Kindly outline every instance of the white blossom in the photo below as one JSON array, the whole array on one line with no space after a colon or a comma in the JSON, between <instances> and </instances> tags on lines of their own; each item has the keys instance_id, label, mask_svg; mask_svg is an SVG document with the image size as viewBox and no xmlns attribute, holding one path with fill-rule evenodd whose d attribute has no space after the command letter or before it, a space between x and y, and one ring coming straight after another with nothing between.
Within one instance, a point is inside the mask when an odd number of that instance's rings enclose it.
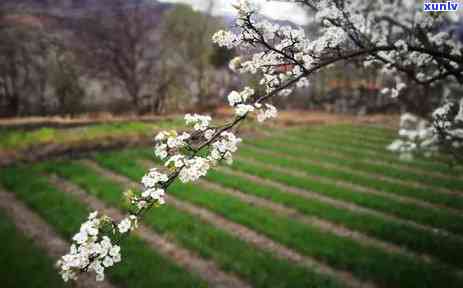
<instances>
[{"instance_id":1,"label":"white blossom","mask_svg":"<svg viewBox=\"0 0 463 288\"><path fill-rule=\"evenodd\" d=\"M243 116L249 113L254 111L254 106L245 104L238 104L235 108L235 114L238 116Z\"/></svg>"},{"instance_id":2,"label":"white blossom","mask_svg":"<svg viewBox=\"0 0 463 288\"><path fill-rule=\"evenodd\" d=\"M119 263L121 259L119 246L113 245L110 238L106 236L99 237L99 228L104 218L97 218L97 213L93 212L89 216L88 220L82 224L77 237L73 237L74 242L71 246L69 252L60 259L57 263L57 265L60 269L60 273L64 281L75 280L82 269L95 272L97 281L104 281L104 271L106 267L110 267L115 263Z\"/></svg>"},{"instance_id":3,"label":"white blossom","mask_svg":"<svg viewBox=\"0 0 463 288\"><path fill-rule=\"evenodd\" d=\"M166 161L164 165L167 167L171 166L172 165L176 168L180 168L184 166L185 165L186 157L180 154L177 154L171 157Z\"/></svg>"},{"instance_id":4,"label":"white blossom","mask_svg":"<svg viewBox=\"0 0 463 288\"><path fill-rule=\"evenodd\" d=\"M142 193L142 197L146 198L150 198L154 200L158 201L158 203L162 205L163 203L164 205L165 201L164 197L165 193L164 189L160 188L149 188L151 189L147 189Z\"/></svg>"},{"instance_id":5,"label":"white blossom","mask_svg":"<svg viewBox=\"0 0 463 288\"><path fill-rule=\"evenodd\" d=\"M259 122L263 122L268 119L272 118L276 118L278 113L277 108L270 104L264 104L265 108L259 105L261 107L257 115L257 119Z\"/></svg>"},{"instance_id":6,"label":"white blossom","mask_svg":"<svg viewBox=\"0 0 463 288\"><path fill-rule=\"evenodd\" d=\"M119 233L123 234L128 232L136 228L137 227L138 219L135 215L131 215L128 217L123 219L118 225L118 227Z\"/></svg>"},{"instance_id":7,"label":"white blossom","mask_svg":"<svg viewBox=\"0 0 463 288\"><path fill-rule=\"evenodd\" d=\"M226 160L227 164L232 164L232 153L237 152L237 146L243 139L236 137L233 133L229 132L221 132L221 138L212 144L212 150L208 158L213 164L222 159Z\"/></svg>"},{"instance_id":8,"label":"white blossom","mask_svg":"<svg viewBox=\"0 0 463 288\"><path fill-rule=\"evenodd\" d=\"M211 117L209 116L205 116L197 114L186 114L185 116L185 120L187 125L193 124L194 126L194 130L199 131L205 131L208 127L211 120Z\"/></svg>"},{"instance_id":9,"label":"white blossom","mask_svg":"<svg viewBox=\"0 0 463 288\"><path fill-rule=\"evenodd\" d=\"M183 133L180 135L173 135L168 137L167 140L167 146L170 148L181 148L187 145L186 140L190 138L192 136L187 133Z\"/></svg>"},{"instance_id":10,"label":"white blossom","mask_svg":"<svg viewBox=\"0 0 463 288\"><path fill-rule=\"evenodd\" d=\"M155 156L160 158L161 160L165 159L168 155L168 148L167 144L162 143L155 146Z\"/></svg>"},{"instance_id":11,"label":"white blossom","mask_svg":"<svg viewBox=\"0 0 463 288\"><path fill-rule=\"evenodd\" d=\"M239 44L239 40L237 36L233 33L228 31L222 30L220 30L214 34L212 39L214 43L217 43L218 45L226 47L231 49L235 47Z\"/></svg>"},{"instance_id":12,"label":"white blossom","mask_svg":"<svg viewBox=\"0 0 463 288\"><path fill-rule=\"evenodd\" d=\"M237 91L233 91L228 95L228 99L230 106L235 106L237 104L242 102L241 96Z\"/></svg>"},{"instance_id":13,"label":"white blossom","mask_svg":"<svg viewBox=\"0 0 463 288\"><path fill-rule=\"evenodd\" d=\"M437 16L426 13L417 12L413 1L381 1L361 0L344 1L342 6L337 0L297 1L308 8L315 6L313 24L318 24L319 31L310 38L302 28L272 23L259 16L256 8L248 0L239 0L235 6L238 16L233 31L220 30L212 36L212 41L220 46L248 50L239 57L234 58L229 65L230 69L242 73L250 73L260 78L258 82L265 94L260 98L255 95L254 89L246 86L241 92L233 91L227 96L228 103L233 107L236 121L231 127L225 126L222 130L210 127L211 117L197 114L185 114L186 125L193 125L193 134L170 131L159 132L155 137L154 155L164 161L164 167L150 170L142 179L143 191L130 196L130 203L140 211L156 204L163 204L167 187L177 176L183 182L192 182L207 174L208 170L222 160L230 164L241 140L232 133L233 126L251 112L257 111L257 120L261 122L277 116L277 108L267 103L259 103L274 95L288 97L296 86L302 88L307 86L310 74L333 65L336 61L356 59L362 60L365 67L378 67L379 71L395 80L395 84L381 92L397 98L407 87L401 77L413 75L412 80L423 83L444 79L446 87L456 83L456 79L462 77L463 65L461 60L463 45L453 34L442 28L444 23L452 23L449 14L441 13ZM136 228L138 219L135 215L130 215L117 224L95 212L90 214L73 238L69 252L58 261L61 275L65 281L74 280L83 269L94 272L98 281L104 280L104 270L121 261L120 247L114 244L107 235L100 235L103 225L110 225L114 233L125 234ZM430 122L408 113L403 115L398 139L389 145L389 149L400 153L402 159L409 159L417 150L436 151L443 145L455 149L463 147L463 98L453 99L442 95L442 105L435 110ZM427 32L417 37L408 31L418 31L417 27ZM200 157L200 153L204 147L210 147L209 153ZM161 169L168 170L169 174L164 173Z\"/></svg>"},{"instance_id":14,"label":"white blossom","mask_svg":"<svg viewBox=\"0 0 463 288\"><path fill-rule=\"evenodd\" d=\"M212 139L213 135L214 136L216 132L214 129L210 129L208 130L204 133L204 137L208 140Z\"/></svg>"},{"instance_id":15,"label":"white blossom","mask_svg":"<svg viewBox=\"0 0 463 288\"><path fill-rule=\"evenodd\" d=\"M233 58L229 63L229 66L230 70L235 71L233 72L238 72L241 67L241 57L237 57Z\"/></svg>"},{"instance_id":16,"label":"white blossom","mask_svg":"<svg viewBox=\"0 0 463 288\"><path fill-rule=\"evenodd\" d=\"M149 172L149 173L144 176L141 181L145 188L152 188L156 186L157 184L162 183L168 181L168 177L166 174L159 172L157 168L152 168Z\"/></svg>"},{"instance_id":17,"label":"white blossom","mask_svg":"<svg viewBox=\"0 0 463 288\"><path fill-rule=\"evenodd\" d=\"M180 170L179 179L184 183L190 182L194 182L195 181L201 177L206 175L210 167L209 161L207 159L200 157L194 157L191 159L189 159L184 162L184 167Z\"/></svg>"}]
</instances>

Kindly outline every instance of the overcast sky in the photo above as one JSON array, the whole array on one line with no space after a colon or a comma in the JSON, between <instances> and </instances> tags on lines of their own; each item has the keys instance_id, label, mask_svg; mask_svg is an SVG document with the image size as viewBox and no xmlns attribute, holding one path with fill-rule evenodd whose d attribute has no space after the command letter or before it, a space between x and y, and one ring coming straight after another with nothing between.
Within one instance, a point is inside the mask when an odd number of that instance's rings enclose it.
<instances>
[{"instance_id":1,"label":"overcast sky","mask_svg":"<svg viewBox=\"0 0 463 288\"><path fill-rule=\"evenodd\" d=\"M286 3L274 1L268 2L265 0L250 0L257 4L260 8L261 13L270 18L280 20L288 20L298 24L305 24L307 20L304 10L292 3ZM235 10L231 5L238 2L235 0L212 0L214 4L213 14L222 16L225 15L234 15ZM157 0L160 2L173 2L190 4L194 9L204 11L207 9L209 0Z\"/></svg>"}]
</instances>

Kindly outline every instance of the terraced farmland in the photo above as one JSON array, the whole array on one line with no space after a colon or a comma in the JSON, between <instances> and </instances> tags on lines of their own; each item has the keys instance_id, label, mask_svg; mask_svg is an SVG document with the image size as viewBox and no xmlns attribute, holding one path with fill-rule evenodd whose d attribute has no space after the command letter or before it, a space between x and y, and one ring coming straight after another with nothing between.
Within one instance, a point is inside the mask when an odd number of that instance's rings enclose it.
<instances>
[{"instance_id":1,"label":"terraced farmland","mask_svg":"<svg viewBox=\"0 0 463 288\"><path fill-rule=\"evenodd\" d=\"M219 167L196 185L175 183L169 191L168 204L149 213L138 231L123 244L123 262L109 273L105 287L463 287L463 180L461 167L450 168L441 158L431 159L419 158L409 162L402 162L383 148L393 138L393 130L368 126L330 125L272 131L265 137L245 140L233 166ZM121 195L129 188L138 188L137 183L148 167L158 165L149 147L122 151L95 153L79 160L53 160L36 164L11 166L0 171L0 207L1 213L0 234L7 248L0 250L0 274L9 287L36 287L42 281L52 287L63 286L54 273L52 263L90 210L98 209L118 219L126 208ZM83 287L97 287L93 281L87 279ZM31 280L23 284L26 273Z\"/></svg>"}]
</instances>

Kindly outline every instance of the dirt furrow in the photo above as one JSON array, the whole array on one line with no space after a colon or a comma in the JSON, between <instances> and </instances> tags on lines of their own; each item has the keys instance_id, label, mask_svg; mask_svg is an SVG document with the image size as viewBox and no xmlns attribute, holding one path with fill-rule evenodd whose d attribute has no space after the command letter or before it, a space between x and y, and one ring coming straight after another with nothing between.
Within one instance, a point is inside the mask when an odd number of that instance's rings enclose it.
<instances>
[{"instance_id":1,"label":"dirt furrow","mask_svg":"<svg viewBox=\"0 0 463 288\"><path fill-rule=\"evenodd\" d=\"M362 213L364 214L382 218L386 220L408 225L412 226L416 228L428 231L434 234L438 233L442 235L451 235L462 240L463 241L462 237L444 230L418 223L411 220L401 218L394 215L388 214L355 204L328 197L315 192L290 186L278 182L248 174L227 168L222 167L218 169L232 175L236 175L258 183L276 188L288 193L294 194L309 199L313 199L333 206L339 208L348 210L357 213Z\"/></svg>"},{"instance_id":2,"label":"dirt furrow","mask_svg":"<svg viewBox=\"0 0 463 288\"><path fill-rule=\"evenodd\" d=\"M255 165L259 165L269 169L293 176L305 178L325 184L333 184L339 187L345 188L359 193L375 195L390 199L398 202L412 204L422 208L436 210L440 210L445 209L447 212L462 216L463 212L450 207L433 203L422 201L415 198L407 197L391 193L381 191L371 188L355 184L345 181L320 176L312 175L306 172L296 171L292 169L280 167L273 165L271 165L252 159L240 157L235 157L235 159Z\"/></svg>"},{"instance_id":3,"label":"dirt furrow","mask_svg":"<svg viewBox=\"0 0 463 288\"><path fill-rule=\"evenodd\" d=\"M179 265L183 267L188 271L198 275L212 287L231 288L248 288L250 286L237 277L233 275L225 273L213 262L201 258L193 252L183 248L162 237L149 228L144 225L139 225L139 227L135 232L139 237L145 241L156 251L171 259ZM122 219L125 215L119 210L107 205L95 197L93 197L77 186L61 178L52 175L49 179L51 183L63 191L72 194L91 208L102 212L116 220Z\"/></svg>"},{"instance_id":4,"label":"dirt furrow","mask_svg":"<svg viewBox=\"0 0 463 288\"><path fill-rule=\"evenodd\" d=\"M179 209L190 213L239 238L258 247L258 248L267 250L277 256L315 270L323 274L328 275L337 279L351 287L375 287L374 283L361 281L357 279L349 272L335 269L311 257L302 255L297 252L266 237L242 225L230 221L221 216L211 212L208 210L174 198L172 196L168 196L168 203Z\"/></svg>"},{"instance_id":5,"label":"dirt furrow","mask_svg":"<svg viewBox=\"0 0 463 288\"><path fill-rule=\"evenodd\" d=\"M370 156L370 159L357 159L365 163L367 163L383 165L398 169L435 177L438 177L449 180L456 179L461 179L460 176L454 175L450 175L443 173L439 171L430 171L420 168L407 165L407 161L402 163L397 155L397 163L393 163L386 161L377 159L374 157L383 155L380 152L367 150L362 150L362 153L365 154L365 157ZM343 153L337 152L332 148L325 150L321 148L311 147L311 149L324 154L338 157L346 159L353 159L345 154L349 155L349 151L354 151L354 148L344 148L348 152ZM262 133L264 137L272 138L279 137L284 137L284 139L290 140L301 141L301 138L296 137L286 134L274 134L264 131ZM294 146L306 147L297 143L290 143L287 145Z\"/></svg>"},{"instance_id":6,"label":"dirt furrow","mask_svg":"<svg viewBox=\"0 0 463 288\"><path fill-rule=\"evenodd\" d=\"M282 157L308 163L308 164L317 165L323 168L331 169L346 172L355 175L363 176L367 177L371 179L375 179L389 183L393 183L415 188L424 189L428 189L436 191L445 194L459 197L463 196L463 192L440 187L436 187L427 185L413 180L404 180L391 177L384 176L377 173L371 173L363 171L355 170L351 168L328 163L324 163L318 160L310 159L303 159L294 157L283 153L275 152L266 149L260 148L250 145L245 145L250 149L254 150L260 153L260 154L264 154ZM342 160L347 158L343 158L339 158ZM281 147L285 146L279 145Z\"/></svg>"},{"instance_id":7,"label":"dirt furrow","mask_svg":"<svg viewBox=\"0 0 463 288\"><path fill-rule=\"evenodd\" d=\"M218 184L202 180L200 180L199 184L206 188L235 197L246 203L270 209L281 215L284 215L308 225L316 227L323 231L329 232L341 237L349 238L358 242L364 245L379 248L391 253L399 254L419 259L426 262L431 262L431 256L424 254L419 255L397 245L373 238L360 232L352 230L344 226L313 216L307 216L293 209L280 204L278 204L268 200L246 194L238 190L231 189Z\"/></svg>"},{"instance_id":8,"label":"dirt furrow","mask_svg":"<svg viewBox=\"0 0 463 288\"><path fill-rule=\"evenodd\" d=\"M318 271L318 272L335 278L346 284L350 287L376 287L375 283L361 281L356 278L348 271L337 270L310 257L302 255L242 225L230 221L221 216L211 212L205 209L180 200L168 194L166 202L170 205L172 205L178 209L186 212L198 217L227 232L239 238L260 248L269 251L279 257ZM101 167L93 161L85 160L84 163L105 177L107 177L127 187L133 187L138 185L126 177L105 169Z\"/></svg>"},{"instance_id":9,"label":"dirt furrow","mask_svg":"<svg viewBox=\"0 0 463 288\"><path fill-rule=\"evenodd\" d=\"M0 187L0 209L4 210L6 214L13 222L18 230L25 235L30 238L51 258L57 260L69 251L70 244L65 241L55 232L53 228L38 215L32 211L19 200L11 192L7 192ZM106 281L101 282L97 282L92 274L84 274L80 276L79 281L75 282L73 287L86 288L113 288L113 285Z\"/></svg>"},{"instance_id":10,"label":"dirt furrow","mask_svg":"<svg viewBox=\"0 0 463 288\"><path fill-rule=\"evenodd\" d=\"M368 159L357 158L354 160L367 164L371 164L383 166L390 168L427 176L438 178L446 180L451 180L460 179L461 181L461 176L444 174L444 173L437 171L429 171L407 165L407 162L401 163L398 157L396 163L394 163L382 160L376 159L373 156ZM318 153L325 155L330 156L336 157L342 160L353 160L353 157L346 153L337 152L332 150L325 150L321 148L311 147L310 148ZM294 147L307 148L306 146L299 144L292 143L290 144L285 144L285 147ZM458 191L450 191L453 192L458 193ZM460 195L463 195L461 191Z\"/></svg>"}]
</instances>

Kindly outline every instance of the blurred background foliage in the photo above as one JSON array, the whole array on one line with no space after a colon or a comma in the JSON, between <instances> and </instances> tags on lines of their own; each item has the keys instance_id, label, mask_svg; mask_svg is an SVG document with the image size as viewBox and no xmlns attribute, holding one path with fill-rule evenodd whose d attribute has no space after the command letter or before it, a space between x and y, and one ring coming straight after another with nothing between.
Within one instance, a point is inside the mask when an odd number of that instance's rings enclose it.
<instances>
[{"instance_id":1,"label":"blurred background foliage","mask_svg":"<svg viewBox=\"0 0 463 288\"><path fill-rule=\"evenodd\" d=\"M0 86L0 117L47 116L51 115L70 116L97 113L109 113L118 115L137 114L152 114L157 115L194 110L199 111L212 111L223 104L226 95L233 89L240 89L245 82L260 91L256 76L240 76L228 69L228 61L239 53L214 46L210 40L213 33L219 29L233 27L233 18L211 16L215 2L210 0L204 12L198 12L187 5L162 3L155 1L127 0L21 0L17 1L5 0L0 3ZM310 87L298 90L288 97L275 100L281 108L307 109L349 114L396 113L406 110L426 114L433 103L432 91L428 89L418 90L411 86L410 91L400 99L392 99L380 92L390 80L377 73L374 68L359 67L356 63L341 63L312 77ZM309 35L318 33L317 28L309 24L304 27ZM415 104L416 92L425 95ZM286 21L270 20L285 25L295 25Z\"/></svg>"}]
</instances>

